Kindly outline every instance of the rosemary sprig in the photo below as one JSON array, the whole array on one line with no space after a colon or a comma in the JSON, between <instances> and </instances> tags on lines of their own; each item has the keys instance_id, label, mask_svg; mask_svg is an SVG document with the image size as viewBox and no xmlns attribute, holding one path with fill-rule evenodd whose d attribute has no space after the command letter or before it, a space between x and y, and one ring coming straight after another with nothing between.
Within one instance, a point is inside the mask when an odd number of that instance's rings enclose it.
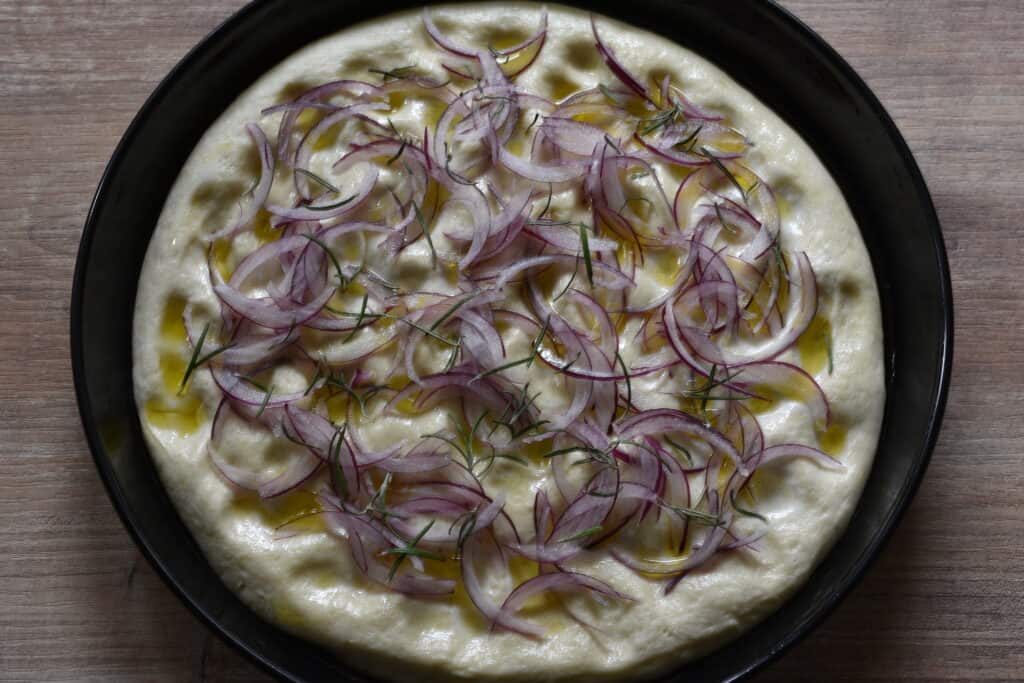
<instances>
[{"instance_id":1,"label":"rosemary sprig","mask_svg":"<svg viewBox=\"0 0 1024 683\"><path fill-rule=\"evenodd\" d=\"M436 520L430 520L407 545L401 548L390 548L384 551L384 554L393 555L397 555L390 569L387 579L389 583L394 577L405 558L409 556L414 556L437 560L443 560L442 556L432 552L415 547L422 539L434 524Z\"/></svg>"},{"instance_id":2,"label":"rosemary sprig","mask_svg":"<svg viewBox=\"0 0 1024 683\"><path fill-rule=\"evenodd\" d=\"M295 172L312 180L326 189L336 194L340 193L341 190L320 176L308 170L300 168L294 168Z\"/></svg>"},{"instance_id":3,"label":"rosemary sprig","mask_svg":"<svg viewBox=\"0 0 1024 683\"><path fill-rule=\"evenodd\" d=\"M721 209L721 204L717 202L714 205L716 216L722 227L728 232L734 235L737 234L737 230L732 226L728 224L723 215Z\"/></svg>"},{"instance_id":4,"label":"rosemary sprig","mask_svg":"<svg viewBox=\"0 0 1024 683\"><path fill-rule=\"evenodd\" d=\"M582 355L582 351L579 351L573 359L561 367L556 369L557 372L565 373L580 359Z\"/></svg>"},{"instance_id":5,"label":"rosemary sprig","mask_svg":"<svg viewBox=\"0 0 1024 683\"><path fill-rule=\"evenodd\" d=\"M416 219L427 242L431 253L431 258L432 268L437 268L437 253L428 227L422 213L421 208L418 203L414 200L413 205Z\"/></svg>"},{"instance_id":6,"label":"rosemary sprig","mask_svg":"<svg viewBox=\"0 0 1024 683\"><path fill-rule=\"evenodd\" d=\"M342 498L346 500L349 496L348 482L340 463L341 449L344 444L344 440L347 430L348 425L346 421L341 428L336 430L329 445L329 461L331 465L331 471L336 490L340 492Z\"/></svg>"},{"instance_id":7,"label":"rosemary sprig","mask_svg":"<svg viewBox=\"0 0 1024 683\"><path fill-rule=\"evenodd\" d=\"M601 531L604 527L598 525L580 531L569 536L560 539L554 542L557 543L564 543L582 539L593 535Z\"/></svg>"},{"instance_id":8,"label":"rosemary sprig","mask_svg":"<svg viewBox=\"0 0 1024 683\"><path fill-rule=\"evenodd\" d=\"M437 329L455 313L466 303L477 296L479 292L474 292L462 298L453 305L428 328L432 331Z\"/></svg>"},{"instance_id":9,"label":"rosemary sprig","mask_svg":"<svg viewBox=\"0 0 1024 683\"><path fill-rule=\"evenodd\" d=\"M681 112L678 106L674 105L671 109L663 110L649 119L645 119L640 123L645 124L640 132L641 136L647 135L674 122Z\"/></svg>"},{"instance_id":10,"label":"rosemary sprig","mask_svg":"<svg viewBox=\"0 0 1024 683\"><path fill-rule=\"evenodd\" d=\"M529 423L517 430L514 425L530 406L534 406L537 399L543 394L539 390L534 396L529 394L530 383L528 381L520 390L519 395L514 402L507 405L501 416L497 419L492 420L493 425L490 434L497 430L498 426L505 427L509 432L510 438L515 439L533 430L537 430L545 424L549 423L549 420L540 420Z\"/></svg>"},{"instance_id":11,"label":"rosemary sprig","mask_svg":"<svg viewBox=\"0 0 1024 683\"><path fill-rule=\"evenodd\" d=\"M472 470L474 462L473 456L471 451L467 451L463 444L448 436L441 432L429 434L421 434L420 439L434 439L439 440L447 444L456 450L467 464L467 469Z\"/></svg>"},{"instance_id":12,"label":"rosemary sprig","mask_svg":"<svg viewBox=\"0 0 1024 683\"><path fill-rule=\"evenodd\" d=\"M448 149L448 145L446 141L444 144L445 154L445 171L453 181L466 186L476 187L475 183L457 173L451 169L451 164L452 156Z\"/></svg>"},{"instance_id":13,"label":"rosemary sprig","mask_svg":"<svg viewBox=\"0 0 1024 683\"><path fill-rule=\"evenodd\" d=\"M669 436L664 436L664 441L668 443L671 447L684 456L688 464L692 464L693 460L691 455L688 449L672 440Z\"/></svg>"},{"instance_id":14,"label":"rosemary sprig","mask_svg":"<svg viewBox=\"0 0 1024 683\"><path fill-rule=\"evenodd\" d=\"M271 397L274 391L275 387L271 385L266 391L263 398L262 402L256 414L257 418L261 416L265 411L268 406Z\"/></svg>"},{"instance_id":15,"label":"rosemary sprig","mask_svg":"<svg viewBox=\"0 0 1024 683\"><path fill-rule=\"evenodd\" d=\"M239 375L239 379L259 390L263 392L267 392L268 390L267 386L258 381L251 377L244 375Z\"/></svg>"},{"instance_id":16,"label":"rosemary sprig","mask_svg":"<svg viewBox=\"0 0 1024 683\"><path fill-rule=\"evenodd\" d=\"M475 529L479 509L478 507L460 516L453 521L448 530L449 536L457 525L459 525L459 531L457 537L456 546L460 551L466 541Z\"/></svg>"},{"instance_id":17,"label":"rosemary sprig","mask_svg":"<svg viewBox=\"0 0 1024 683\"><path fill-rule=\"evenodd\" d=\"M343 371L339 370L337 376L329 374L326 379L326 383L341 389L357 402L361 412L365 414L365 405L362 398L352 387L346 380Z\"/></svg>"},{"instance_id":18,"label":"rosemary sprig","mask_svg":"<svg viewBox=\"0 0 1024 683\"><path fill-rule=\"evenodd\" d=\"M312 211L326 211L336 209L349 203L356 198L356 195L352 195L333 204L327 205L304 205L303 208Z\"/></svg>"},{"instance_id":19,"label":"rosemary sprig","mask_svg":"<svg viewBox=\"0 0 1024 683\"><path fill-rule=\"evenodd\" d=\"M314 387L321 378L323 378L323 372L320 361L316 366L316 372L303 393L303 396L308 396Z\"/></svg>"},{"instance_id":20,"label":"rosemary sprig","mask_svg":"<svg viewBox=\"0 0 1024 683\"><path fill-rule=\"evenodd\" d=\"M626 197L624 200L617 213L622 214L624 210L628 207L630 202L641 202L653 208L654 204L651 200L645 197L639 196L634 197Z\"/></svg>"},{"instance_id":21,"label":"rosemary sprig","mask_svg":"<svg viewBox=\"0 0 1024 683\"><path fill-rule=\"evenodd\" d=\"M614 92L602 83L597 85L601 93L614 104L622 106L621 105L625 102L620 95Z\"/></svg>"},{"instance_id":22,"label":"rosemary sprig","mask_svg":"<svg viewBox=\"0 0 1024 683\"><path fill-rule=\"evenodd\" d=\"M319 247L327 256L331 262L339 281L339 285L343 288L347 287L348 282L344 276L340 263L331 249L327 245L317 238L309 234L303 234L301 235Z\"/></svg>"},{"instance_id":23,"label":"rosemary sprig","mask_svg":"<svg viewBox=\"0 0 1024 683\"><path fill-rule=\"evenodd\" d=\"M621 355L616 348L615 357L623 372L625 380L627 392L625 414L628 414L630 409L632 406L632 395L631 380L629 372Z\"/></svg>"},{"instance_id":24,"label":"rosemary sprig","mask_svg":"<svg viewBox=\"0 0 1024 683\"><path fill-rule=\"evenodd\" d=\"M230 344L219 347L204 355L200 356L204 343L209 331L210 323L207 321L196 343L177 392L179 396L184 390L190 377L196 369L211 360L218 355L231 348L234 344Z\"/></svg>"},{"instance_id":25,"label":"rosemary sprig","mask_svg":"<svg viewBox=\"0 0 1024 683\"><path fill-rule=\"evenodd\" d=\"M387 471L380 485L362 510L362 514L372 516L372 512L378 514L383 519L390 517L403 518L388 509L386 502L387 493L392 479L392 473Z\"/></svg>"},{"instance_id":26,"label":"rosemary sprig","mask_svg":"<svg viewBox=\"0 0 1024 683\"><path fill-rule=\"evenodd\" d=\"M549 328L550 318L550 314L546 319L541 331L534 340L531 346L531 351L529 355L525 357L488 370L477 374L471 381L476 381L496 373L522 365L530 367L538 354L543 340L546 335Z\"/></svg>"},{"instance_id":27,"label":"rosemary sprig","mask_svg":"<svg viewBox=\"0 0 1024 683\"><path fill-rule=\"evenodd\" d=\"M702 524L715 527L720 526L724 523L716 516L688 507L679 506L671 504L661 499L659 503L660 506L675 513L684 519L691 519Z\"/></svg>"},{"instance_id":28,"label":"rosemary sprig","mask_svg":"<svg viewBox=\"0 0 1024 683\"><path fill-rule=\"evenodd\" d=\"M461 338L459 338L457 344L452 347L448 358L443 369L446 373L451 372L455 366L461 347Z\"/></svg>"},{"instance_id":29,"label":"rosemary sprig","mask_svg":"<svg viewBox=\"0 0 1024 683\"><path fill-rule=\"evenodd\" d=\"M781 272L788 278L789 274L789 269L782 250L780 240L782 236L777 236L772 245L773 254L774 254L777 266Z\"/></svg>"},{"instance_id":30,"label":"rosemary sprig","mask_svg":"<svg viewBox=\"0 0 1024 683\"><path fill-rule=\"evenodd\" d=\"M548 188L549 190L544 208L538 215L534 221L541 221L548 211L550 209L553 197L553 185L550 183L548 183Z\"/></svg>"},{"instance_id":31,"label":"rosemary sprig","mask_svg":"<svg viewBox=\"0 0 1024 683\"><path fill-rule=\"evenodd\" d=\"M745 203L747 199L747 194L732 172L729 171L721 160L708 150L705 146L700 147L703 156L711 161L726 177L730 182L740 193L740 194Z\"/></svg>"},{"instance_id":32,"label":"rosemary sprig","mask_svg":"<svg viewBox=\"0 0 1024 683\"><path fill-rule=\"evenodd\" d=\"M730 491L730 498L733 508L742 515L756 518L765 523L768 523L768 519L764 516L754 511L742 507L737 503L735 491Z\"/></svg>"},{"instance_id":33,"label":"rosemary sprig","mask_svg":"<svg viewBox=\"0 0 1024 683\"><path fill-rule=\"evenodd\" d=\"M408 72L412 71L416 69L416 65L410 64L388 69L369 68L367 71L370 73L381 76L383 81L391 80L400 80L408 77Z\"/></svg>"},{"instance_id":34,"label":"rosemary sprig","mask_svg":"<svg viewBox=\"0 0 1024 683\"><path fill-rule=\"evenodd\" d=\"M589 240L587 234L588 226L581 222L579 226L580 232L581 248L585 265L586 273L591 286L594 286L593 273L593 267L589 245Z\"/></svg>"},{"instance_id":35,"label":"rosemary sprig","mask_svg":"<svg viewBox=\"0 0 1024 683\"><path fill-rule=\"evenodd\" d=\"M555 450L548 453L542 457L546 459L563 455L575 452L585 453L589 456L584 462L589 461L595 461L607 466L614 465L614 459L611 454L620 445L618 441L613 441L607 448L603 450L584 445L571 446Z\"/></svg>"},{"instance_id":36,"label":"rosemary sprig","mask_svg":"<svg viewBox=\"0 0 1024 683\"><path fill-rule=\"evenodd\" d=\"M408 142L405 137L400 137L400 144L399 148L395 154L386 161L386 165L390 166L394 162L400 158L404 152L408 144Z\"/></svg>"},{"instance_id":37,"label":"rosemary sprig","mask_svg":"<svg viewBox=\"0 0 1024 683\"><path fill-rule=\"evenodd\" d=\"M280 340L269 346L268 349L272 349L285 346L295 340L292 337L298 325L297 321L293 321L290 325L284 337Z\"/></svg>"},{"instance_id":38,"label":"rosemary sprig","mask_svg":"<svg viewBox=\"0 0 1024 683\"><path fill-rule=\"evenodd\" d=\"M576 279L579 269L581 254L578 252L576 256L573 273L563 289L555 296L553 297L552 302L557 302L570 288Z\"/></svg>"},{"instance_id":39,"label":"rosemary sprig","mask_svg":"<svg viewBox=\"0 0 1024 683\"><path fill-rule=\"evenodd\" d=\"M461 341L459 340L453 341L415 322L403 317L385 313L380 314L376 314L377 316L401 322L447 345L455 347L460 347Z\"/></svg>"},{"instance_id":40,"label":"rosemary sprig","mask_svg":"<svg viewBox=\"0 0 1024 683\"><path fill-rule=\"evenodd\" d=\"M675 144L673 147L680 148L686 147L688 152L692 151L693 143L695 143L697 137L704 127L702 123L686 138Z\"/></svg>"},{"instance_id":41,"label":"rosemary sprig","mask_svg":"<svg viewBox=\"0 0 1024 683\"><path fill-rule=\"evenodd\" d=\"M325 305L325 309L336 315L343 317L355 317L359 318L362 314L362 319L369 318L377 319L382 318L388 319L403 323L449 346L456 347L460 347L462 341L458 339L453 341L415 322L403 317L387 313L359 313L339 310Z\"/></svg>"},{"instance_id":42,"label":"rosemary sprig","mask_svg":"<svg viewBox=\"0 0 1024 683\"><path fill-rule=\"evenodd\" d=\"M360 308L355 325L343 341L346 343L350 341L361 327L362 323L366 316L368 299L368 293L364 293L361 301Z\"/></svg>"}]
</instances>

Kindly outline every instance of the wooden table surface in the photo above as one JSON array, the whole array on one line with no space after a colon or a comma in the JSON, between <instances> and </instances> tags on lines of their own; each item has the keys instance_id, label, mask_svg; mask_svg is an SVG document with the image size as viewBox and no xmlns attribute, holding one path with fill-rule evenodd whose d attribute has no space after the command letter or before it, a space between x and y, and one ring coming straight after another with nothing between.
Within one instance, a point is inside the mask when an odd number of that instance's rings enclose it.
<instances>
[{"instance_id":1,"label":"wooden table surface","mask_svg":"<svg viewBox=\"0 0 1024 683\"><path fill-rule=\"evenodd\" d=\"M142 560L108 502L84 443L72 391L67 334L71 277L82 223L102 169L124 129L152 89L184 52L238 7L239 0L168 4L152 0L0 0L0 359L0 623L0 678L7 680L260 680L263 674L199 625ZM957 331L955 369L944 429L924 484L894 538L864 581L819 630L762 675L759 680L829 679L1006 680L1024 677L1024 402L1024 337L1017 326L1024 324L1024 162L1024 2L1017 0L834 0L788 0L787 6L831 42L867 80L897 121L924 171L944 228L954 280Z\"/></svg>"}]
</instances>

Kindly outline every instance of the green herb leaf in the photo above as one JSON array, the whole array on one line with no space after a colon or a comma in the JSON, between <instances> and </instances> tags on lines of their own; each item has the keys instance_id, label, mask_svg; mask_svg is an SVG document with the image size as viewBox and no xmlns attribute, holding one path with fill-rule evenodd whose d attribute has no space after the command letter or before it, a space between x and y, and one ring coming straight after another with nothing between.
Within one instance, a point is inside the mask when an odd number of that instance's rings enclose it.
<instances>
[{"instance_id":1,"label":"green herb leaf","mask_svg":"<svg viewBox=\"0 0 1024 683\"><path fill-rule=\"evenodd\" d=\"M317 363L316 372L312 379L303 393L303 396L307 396L312 391L314 387L317 383L323 376L323 374L320 363Z\"/></svg>"},{"instance_id":2,"label":"green herb leaf","mask_svg":"<svg viewBox=\"0 0 1024 683\"><path fill-rule=\"evenodd\" d=\"M361 327L362 323L366 316L367 305L368 301L368 293L364 293L361 302L360 308L355 325L343 341L346 343L350 341Z\"/></svg>"},{"instance_id":3,"label":"green herb leaf","mask_svg":"<svg viewBox=\"0 0 1024 683\"><path fill-rule=\"evenodd\" d=\"M336 194L340 193L341 190L320 176L308 170L300 168L294 168L295 172L312 180L326 189Z\"/></svg>"},{"instance_id":4,"label":"green herb leaf","mask_svg":"<svg viewBox=\"0 0 1024 683\"><path fill-rule=\"evenodd\" d=\"M421 231L427 242L431 253L432 267L436 269L437 265L437 253L429 230L419 205L413 200L413 205L417 222L420 224Z\"/></svg>"},{"instance_id":5,"label":"green herb leaf","mask_svg":"<svg viewBox=\"0 0 1024 683\"><path fill-rule=\"evenodd\" d=\"M580 231L581 247L585 264L587 276L591 286L594 286L593 275L593 268L589 246L589 240L587 234L587 226L581 222L580 227Z\"/></svg>"},{"instance_id":6,"label":"green herb leaf","mask_svg":"<svg viewBox=\"0 0 1024 683\"><path fill-rule=\"evenodd\" d=\"M730 491L730 499L735 510L742 515L756 518L763 522L768 523L768 519L764 516L754 511L741 507L736 500L736 491Z\"/></svg>"},{"instance_id":7,"label":"green herb leaf","mask_svg":"<svg viewBox=\"0 0 1024 683\"><path fill-rule=\"evenodd\" d=\"M438 560L442 560L442 557L434 553L415 548L416 546L435 523L435 519L425 525L411 542L406 546L402 548L392 548L385 551L385 554L393 554L397 556L390 569L387 579L388 583L393 579L405 557L412 555Z\"/></svg>"},{"instance_id":8,"label":"green herb leaf","mask_svg":"<svg viewBox=\"0 0 1024 683\"><path fill-rule=\"evenodd\" d=\"M577 252L573 273L563 289L552 299L552 302L556 302L569 290L577 276L579 270L580 258L580 253Z\"/></svg>"},{"instance_id":9,"label":"green herb leaf","mask_svg":"<svg viewBox=\"0 0 1024 683\"><path fill-rule=\"evenodd\" d=\"M452 306L440 317L433 323L429 329L433 331L440 327L446 321L466 303L477 296L479 292L474 292L462 298Z\"/></svg>"},{"instance_id":10,"label":"green herb leaf","mask_svg":"<svg viewBox=\"0 0 1024 683\"><path fill-rule=\"evenodd\" d=\"M674 449L685 457L687 463L691 464L693 463L693 459L688 449L674 441L669 436L664 436L663 439Z\"/></svg>"},{"instance_id":11,"label":"green herb leaf","mask_svg":"<svg viewBox=\"0 0 1024 683\"><path fill-rule=\"evenodd\" d=\"M327 384L341 388L344 391L353 399L357 402L361 412L365 414L365 406L362 398L352 387L346 380L343 371L339 370L337 377L332 374L328 375L326 381Z\"/></svg>"},{"instance_id":12,"label":"green herb leaf","mask_svg":"<svg viewBox=\"0 0 1024 683\"><path fill-rule=\"evenodd\" d=\"M719 169L739 192L745 202L747 199L747 194L734 175L728 169L721 160L712 153L705 147L701 147L702 156L708 159Z\"/></svg>"},{"instance_id":13,"label":"green herb leaf","mask_svg":"<svg viewBox=\"0 0 1024 683\"><path fill-rule=\"evenodd\" d=\"M256 414L257 418L261 416L265 411L269 403L271 397L274 391L274 386L272 385L267 389L259 409Z\"/></svg>"},{"instance_id":14,"label":"green herb leaf","mask_svg":"<svg viewBox=\"0 0 1024 683\"><path fill-rule=\"evenodd\" d=\"M624 99L618 94L612 91L602 83L603 84L598 84L599 91L608 99L615 104L620 106L624 103Z\"/></svg>"},{"instance_id":15,"label":"green herb leaf","mask_svg":"<svg viewBox=\"0 0 1024 683\"><path fill-rule=\"evenodd\" d=\"M346 421L341 428L336 431L332 438L328 449L332 475L334 479L335 487L343 499L348 499L349 495L348 483L340 463L341 451L348 425Z\"/></svg>"},{"instance_id":16,"label":"green herb leaf","mask_svg":"<svg viewBox=\"0 0 1024 683\"><path fill-rule=\"evenodd\" d=\"M654 116L648 119L644 119L641 123L645 124L640 131L641 136L647 135L659 129L668 125L674 121L680 113L678 106L674 106L670 109L661 111Z\"/></svg>"},{"instance_id":17,"label":"green herb leaf","mask_svg":"<svg viewBox=\"0 0 1024 683\"><path fill-rule=\"evenodd\" d=\"M564 543L588 537L601 531L603 527L599 525L582 530L567 537L559 539L554 543Z\"/></svg>"},{"instance_id":18,"label":"green herb leaf","mask_svg":"<svg viewBox=\"0 0 1024 683\"><path fill-rule=\"evenodd\" d=\"M626 404L626 414L628 414L630 409L632 406L632 392L630 375L622 357L618 350L616 348L615 356L623 372L626 384L627 391Z\"/></svg>"},{"instance_id":19,"label":"green herb leaf","mask_svg":"<svg viewBox=\"0 0 1024 683\"><path fill-rule=\"evenodd\" d=\"M692 145L703 128L703 124L701 124L686 138L672 146L678 148L688 147L687 151L692 150Z\"/></svg>"},{"instance_id":20,"label":"green herb leaf","mask_svg":"<svg viewBox=\"0 0 1024 683\"><path fill-rule=\"evenodd\" d=\"M459 348L461 341L453 341L415 322L402 317L396 316L389 314L379 314L383 317L395 320L403 323L447 345Z\"/></svg>"},{"instance_id":21,"label":"green herb leaf","mask_svg":"<svg viewBox=\"0 0 1024 683\"><path fill-rule=\"evenodd\" d=\"M311 211L326 211L336 209L349 203L355 199L356 195L352 195L333 204L327 205L306 205L301 207Z\"/></svg>"},{"instance_id":22,"label":"green herb leaf","mask_svg":"<svg viewBox=\"0 0 1024 683\"><path fill-rule=\"evenodd\" d=\"M179 396L184 389L190 376L197 366L197 362L207 335L209 331L210 323L207 321L196 343L188 365L181 381L178 392Z\"/></svg>"},{"instance_id":23,"label":"green herb leaf","mask_svg":"<svg viewBox=\"0 0 1024 683\"><path fill-rule=\"evenodd\" d=\"M339 285L343 288L347 287L347 282L342 270L340 263L330 248L319 239L309 234L303 234L301 235L321 248L328 257L334 268L339 281Z\"/></svg>"},{"instance_id":24,"label":"green herb leaf","mask_svg":"<svg viewBox=\"0 0 1024 683\"><path fill-rule=\"evenodd\" d=\"M370 73L381 76L384 81L391 79L396 80L400 80L408 77L409 73L417 68L414 64L410 64L388 69L369 68L367 71Z\"/></svg>"},{"instance_id":25,"label":"green herb leaf","mask_svg":"<svg viewBox=\"0 0 1024 683\"><path fill-rule=\"evenodd\" d=\"M688 518L705 525L712 526L719 526L723 523L717 516L688 507L677 506L670 504L665 501L658 501L662 507L675 513L682 518Z\"/></svg>"}]
</instances>

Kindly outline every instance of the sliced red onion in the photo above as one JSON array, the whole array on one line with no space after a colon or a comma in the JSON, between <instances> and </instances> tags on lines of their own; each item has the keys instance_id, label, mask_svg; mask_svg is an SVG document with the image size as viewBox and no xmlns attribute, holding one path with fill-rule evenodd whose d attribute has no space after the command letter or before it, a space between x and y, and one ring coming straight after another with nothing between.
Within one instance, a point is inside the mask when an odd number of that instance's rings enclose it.
<instances>
[{"instance_id":1,"label":"sliced red onion","mask_svg":"<svg viewBox=\"0 0 1024 683\"><path fill-rule=\"evenodd\" d=\"M548 11L546 6L542 6L541 11L541 16L537 31L531 36L527 38L522 42L511 47L495 51L502 56L510 56L522 51L540 41L542 46L546 37L548 26ZM521 73L522 71L516 72Z\"/></svg>"},{"instance_id":2,"label":"sliced red onion","mask_svg":"<svg viewBox=\"0 0 1024 683\"><path fill-rule=\"evenodd\" d=\"M752 393L757 393L757 385L767 385L773 387L798 387L801 401L807 408L816 426L827 427L831 419L829 403L825 394L818 383L803 369L788 363L769 361L733 366L729 370L736 384L747 387Z\"/></svg>"},{"instance_id":3,"label":"sliced red onion","mask_svg":"<svg viewBox=\"0 0 1024 683\"><path fill-rule=\"evenodd\" d=\"M529 223L522 231L539 241L574 255L582 253L582 244L578 228L562 224ZM592 254L615 252L619 246L618 242L611 239L594 236L588 236L588 248Z\"/></svg>"},{"instance_id":4,"label":"sliced red onion","mask_svg":"<svg viewBox=\"0 0 1024 683\"><path fill-rule=\"evenodd\" d=\"M478 557L483 551L481 546L483 535L474 533L463 545L461 564L463 582L467 592L474 605L492 623L492 628L497 627L512 631L526 636L539 637L544 634L544 628L536 624L503 612L499 604L494 601L482 585L477 572Z\"/></svg>"},{"instance_id":5,"label":"sliced red onion","mask_svg":"<svg viewBox=\"0 0 1024 683\"><path fill-rule=\"evenodd\" d=\"M250 299L236 289L224 283L214 285L214 291L221 300L240 316L257 324L273 329L286 329L303 324L315 316L327 303L334 294L334 290L330 288L325 289L316 297L309 302L293 309L283 309L273 301Z\"/></svg>"},{"instance_id":6,"label":"sliced red onion","mask_svg":"<svg viewBox=\"0 0 1024 683\"><path fill-rule=\"evenodd\" d=\"M497 276L494 286L495 290L501 290L514 278L526 270L558 264L574 267L578 265L582 268L579 257L565 254L553 254L524 259L520 261L512 267L504 270L500 273L489 273L484 277ZM609 289L619 290L635 284L632 279L627 276L620 270L603 262L593 260L592 265L596 284Z\"/></svg>"},{"instance_id":7,"label":"sliced red onion","mask_svg":"<svg viewBox=\"0 0 1024 683\"><path fill-rule=\"evenodd\" d=\"M560 148L578 155L590 157L596 146L604 143L606 134L601 128L569 118L565 118L554 116L547 116L539 129Z\"/></svg>"},{"instance_id":8,"label":"sliced red onion","mask_svg":"<svg viewBox=\"0 0 1024 683\"><path fill-rule=\"evenodd\" d=\"M621 550L615 550L611 551L614 557L625 565L639 572L658 575L679 575L695 569L703 565L719 550L726 535L727 527L723 524L712 528L702 541L700 547L693 550L690 555L684 557L661 559L650 559L636 557Z\"/></svg>"},{"instance_id":9,"label":"sliced red onion","mask_svg":"<svg viewBox=\"0 0 1024 683\"><path fill-rule=\"evenodd\" d=\"M585 164L564 161L559 165L547 165L525 160L513 154L501 145L495 145L494 152L498 162L511 172L526 179L544 183L562 183L582 177L586 170Z\"/></svg>"},{"instance_id":10,"label":"sliced red onion","mask_svg":"<svg viewBox=\"0 0 1024 683\"><path fill-rule=\"evenodd\" d=\"M294 167L296 171L294 178L295 185L301 196L305 199L312 199L309 186L309 180L298 171L308 169L313 143L317 140L332 127L343 121L368 112L375 111L388 110L389 106L382 102L367 102L354 104L339 108L325 116L303 137L296 150L295 155Z\"/></svg>"},{"instance_id":11,"label":"sliced red onion","mask_svg":"<svg viewBox=\"0 0 1024 683\"><path fill-rule=\"evenodd\" d=\"M306 392L280 393L273 392L268 399L267 393L254 387L241 379L237 374L217 365L210 365L210 371L221 392L234 401L247 405L267 408L280 407L293 402L301 400L307 396Z\"/></svg>"},{"instance_id":12,"label":"sliced red onion","mask_svg":"<svg viewBox=\"0 0 1024 683\"><path fill-rule=\"evenodd\" d=\"M290 208L272 204L267 204L267 210L273 214L290 221L320 221L338 217L351 212L362 205L374 189L378 178L378 172L375 168L363 176L347 198L340 200L327 200L324 204Z\"/></svg>"},{"instance_id":13,"label":"sliced red onion","mask_svg":"<svg viewBox=\"0 0 1024 683\"><path fill-rule=\"evenodd\" d=\"M747 468L734 445L718 431L705 425L694 417L681 411L669 409L658 409L643 411L620 421L614 427L621 439L628 440L651 436L678 433L697 438L707 443L732 461L742 473L747 474Z\"/></svg>"},{"instance_id":14,"label":"sliced red onion","mask_svg":"<svg viewBox=\"0 0 1024 683\"><path fill-rule=\"evenodd\" d=\"M690 326L681 325L679 329L683 337L696 354L708 362L729 366L762 361L774 358L791 347L806 330L812 321L817 310L817 285L814 273L809 260L805 253L801 252L795 258L800 277L795 306L796 310L782 331L765 344L749 354L741 354L719 347L706 332Z\"/></svg>"},{"instance_id":15,"label":"sliced red onion","mask_svg":"<svg viewBox=\"0 0 1024 683\"><path fill-rule=\"evenodd\" d=\"M765 448L760 454L751 458L757 467L776 460L797 457L807 458L812 460L828 469L837 470L845 470L845 465L839 461L820 450L809 446L798 444L783 444Z\"/></svg>"},{"instance_id":16,"label":"sliced red onion","mask_svg":"<svg viewBox=\"0 0 1024 683\"><path fill-rule=\"evenodd\" d=\"M646 101L651 102L646 89L639 80L616 58L614 54L605 44L598 33L595 16L591 14L591 26L595 41L595 47L611 71L624 85Z\"/></svg>"},{"instance_id":17,"label":"sliced red onion","mask_svg":"<svg viewBox=\"0 0 1024 683\"><path fill-rule=\"evenodd\" d=\"M279 127L277 140L278 148L277 152L278 158L284 161L291 158L288 152L291 141L295 123L303 108L315 107L334 108L329 105L324 105L323 101L339 94L344 93L359 97L371 96L379 93L379 88L372 84L361 81L345 79L331 82L315 87L300 95L291 103L266 109L261 114L268 115L281 108L286 110ZM301 105L291 109L291 105Z\"/></svg>"},{"instance_id":18,"label":"sliced red onion","mask_svg":"<svg viewBox=\"0 0 1024 683\"><path fill-rule=\"evenodd\" d=\"M436 25L428 7L423 9L423 22L427 32L437 45L454 55L465 58L476 58L478 50L472 48L460 46L446 37Z\"/></svg>"},{"instance_id":19,"label":"sliced red onion","mask_svg":"<svg viewBox=\"0 0 1024 683\"><path fill-rule=\"evenodd\" d=\"M207 241L212 242L216 240L231 237L249 228L261 208L269 196L274 178L274 154L269 142L259 125L252 123L246 124L246 130L257 148L260 160L260 179L249 195L249 199L242 208L239 216L233 224L208 236Z\"/></svg>"},{"instance_id":20,"label":"sliced red onion","mask_svg":"<svg viewBox=\"0 0 1024 683\"><path fill-rule=\"evenodd\" d=\"M606 597L619 600L630 600L631 598L620 593L607 584L592 577L580 573L559 571L546 574L542 574L527 580L510 593L501 607L501 611L507 615L514 615L529 599L538 594L550 591L561 592L574 592L591 591Z\"/></svg>"}]
</instances>

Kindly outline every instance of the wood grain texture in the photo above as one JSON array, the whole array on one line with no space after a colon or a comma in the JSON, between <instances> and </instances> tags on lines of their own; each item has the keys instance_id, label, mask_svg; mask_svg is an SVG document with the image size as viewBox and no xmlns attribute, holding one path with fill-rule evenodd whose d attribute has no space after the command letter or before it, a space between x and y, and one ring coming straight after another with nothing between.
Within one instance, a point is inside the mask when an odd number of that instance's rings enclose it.
<instances>
[{"instance_id":1,"label":"wood grain texture","mask_svg":"<svg viewBox=\"0 0 1024 683\"><path fill-rule=\"evenodd\" d=\"M106 497L84 445L72 394L67 336L70 283L81 225L103 166L128 122L157 82L192 45L238 7L238 0L167 4L152 0L0 0L0 358L0 616L0 678L7 680L262 680L263 674L200 626L139 557ZM957 305L956 369L944 429L927 478L901 527L866 579L819 630L761 676L761 681L822 680L1007 680L1024 678L1024 509L1019 500L1024 487L1024 301L1018 290L1024 271L1024 212L1019 208L1024 167L1024 2L961 0L788 0L787 6L830 41L865 78L897 121L924 171L946 232Z\"/></svg>"}]
</instances>

